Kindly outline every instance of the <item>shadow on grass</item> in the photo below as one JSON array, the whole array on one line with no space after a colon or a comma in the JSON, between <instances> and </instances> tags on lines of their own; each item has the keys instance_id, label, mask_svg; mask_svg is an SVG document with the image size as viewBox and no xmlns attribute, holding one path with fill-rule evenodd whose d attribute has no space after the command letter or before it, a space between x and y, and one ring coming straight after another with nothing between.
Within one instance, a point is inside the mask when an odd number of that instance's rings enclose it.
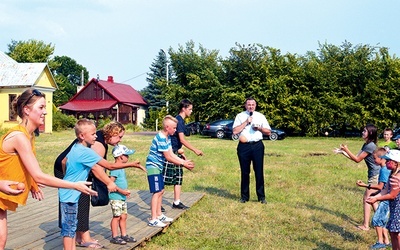
<instances>
[{"instance_id":1,"label":"shadow on grass","mask_svg":"<svg viewBox=\"0 0 400 250\"><path fill-rule=\"evenodd\" d=\"M228 190L215 187L206 186L196 185L195 187L194 185L194 190L199 191L201 191L211 195L214 195L230 199L239 199L239 197L238 196L233 194L229 191Z\"/></svg>"},{"instance_id":2,"label":"shadow on grass","mask_svg":"<svg viewBox=\"0 0 400 250\"><path fill-rule=\"evenodd\" d=\"M349 221L351 224L356 225L357 225L357 222L352 218L347 215L337 211L333 211L333 210L318 206L306 204L303 205L309 209L321 211L335 216L340 218L345 221Z\"/></svg>"}]
</instances>

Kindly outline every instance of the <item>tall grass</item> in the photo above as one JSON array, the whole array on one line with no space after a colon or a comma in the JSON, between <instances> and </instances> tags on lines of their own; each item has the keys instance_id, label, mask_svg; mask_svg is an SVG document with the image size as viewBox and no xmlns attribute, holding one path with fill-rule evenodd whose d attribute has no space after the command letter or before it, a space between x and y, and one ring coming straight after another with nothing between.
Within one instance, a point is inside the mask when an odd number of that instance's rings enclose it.
<instances>
[{"instance_id":1,"label":"tall grass","mask_svg":"<svg viewBox=\"0 0 400 250\"><path fill-rule=\"evenodd\" d=\"M355 163L342 156L333 154L332 149L345 142L354 153L358 152L363 142L361 139L309 138L290 138L280 141L263 141L266 147L265 162L265 176L266 192L268 204L264 205L257 202L253 172L251 176L251 201L244 204L238 202L240 195L240 172L236 152L236 142L191 135L188 140L206 154L201 158L186 150L187 156L195 161L197 167L191 172L185 170L183 192L203 192L206 196L170 226L166 233L153 238L144 249L359 249L368 249L376 240L374 229L367 232L358 230L354 227L362 222L362 197L364 189L356 187L356 180L360 179L366 181L367 173L365 163ZM38 158L44 172L52 173L52 165L57 156L74 138L72 131L39 136L36 141ZM128 132L123 139L123 143L137 151L131 158L140 160L144 164L153 136L136 135ZM148 186L144 174L136 169L128 169L129 188L147 190ZM167 187L167 191L172 191L172 187Z\"/></svg>"}]
</instances>

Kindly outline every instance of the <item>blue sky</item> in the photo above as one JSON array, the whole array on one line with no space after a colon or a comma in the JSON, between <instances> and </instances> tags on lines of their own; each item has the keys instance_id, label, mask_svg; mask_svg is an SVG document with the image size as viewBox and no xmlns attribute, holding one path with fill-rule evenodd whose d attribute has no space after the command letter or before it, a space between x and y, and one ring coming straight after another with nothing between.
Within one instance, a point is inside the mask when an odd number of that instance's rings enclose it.
<instances>
[{"instance_id":1,"label":"blue sky","mask_svg":"<svg viewBox=\"0 0 400 250\"><path fill-rule=\"evenodd\" d=\"M375 1L369 0L338 0L332 1L314 0L146 0L2 0L0 4L0 50L6 52L8 44L13 40L23 40L36 39L55 45L55 56L69 56L88 69L91 79L99 75L102 80L112 75L115 81L132 85L135 89L140 90L147 86L146 74L161 48L165 50L171 47L176 51L179 45L184 45L191 40L210 50L219 50L221 57L227 57L231 48L237 43L244 44L252 44L257 43L279 49L284 54L288 52L302 55L309 51L318 51L318 42L341 45L345 40L355 45L364 44L389 48L389 53L400 57L400 1L396 0Z\"/></svg>"}]
</instances>

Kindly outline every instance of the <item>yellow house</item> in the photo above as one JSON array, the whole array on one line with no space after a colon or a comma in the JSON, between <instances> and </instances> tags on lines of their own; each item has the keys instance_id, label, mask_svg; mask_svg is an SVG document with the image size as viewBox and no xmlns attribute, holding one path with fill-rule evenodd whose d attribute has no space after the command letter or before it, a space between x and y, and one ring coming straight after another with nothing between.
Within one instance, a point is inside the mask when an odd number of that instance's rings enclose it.
<instances>
[{"instance_id":1,"label":"yellow house","mask_svg":"<svg viewBox=\"0 0 400 250\"><path fill-rule=\"evenodd\" d=\"M24 91L29 88L34 88L45 94L47 114L45 120L45 124L40 128L40 132L52 133L52 124L53 116L52 111L53 101L53 92L56 90L57 86L49 68L47 63L19 63L0 51L0 128L5 129L15 126L20 122L20 118L14 113L12 106L12 102Z\"/></svg>"}]
</instances>

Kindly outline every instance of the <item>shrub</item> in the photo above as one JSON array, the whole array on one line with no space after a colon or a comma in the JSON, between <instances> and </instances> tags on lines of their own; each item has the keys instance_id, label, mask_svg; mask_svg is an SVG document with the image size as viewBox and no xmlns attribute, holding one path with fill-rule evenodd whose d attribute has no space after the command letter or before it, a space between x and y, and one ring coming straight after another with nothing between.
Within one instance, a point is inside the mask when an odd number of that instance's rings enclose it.
<instances>
[{"instance_id":1,"label":"shrub","mask_svg":"<svg viewBox=\"0 0 400 250\"><path fill-rule=\"evenodd\" d=\"M62 112L58 111L54 113L53 118L53 131L58 131L65 130L69 128L73 128L75 125L77 121L77 120L74 116L70 115L63 114Z\"/></svg>"}]
</instances>

